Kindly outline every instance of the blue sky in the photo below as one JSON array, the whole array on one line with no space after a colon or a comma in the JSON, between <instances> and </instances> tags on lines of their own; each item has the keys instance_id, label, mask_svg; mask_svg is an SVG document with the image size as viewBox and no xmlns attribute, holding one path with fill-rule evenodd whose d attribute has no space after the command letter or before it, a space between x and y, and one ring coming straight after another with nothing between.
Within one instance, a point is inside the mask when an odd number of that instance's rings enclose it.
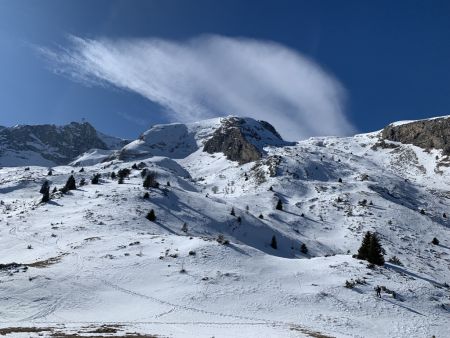
<instances>
[{"instance_id":1,"label":"blue sky","mask_svg":"<svg viewBox=\"0 0 450 338\"><path fill-rule=\"evenodd\" d=\"M103 132L132 139L151 124L177 120L189 120L230 113L261 117L279 126L291 139L297 130L300 137L327 133L346 134L376 130L394 120L415 119L450 113L450 1L221 1L100 1L42 1L0 0L0 125L13 125L19 123L64 123L85 118ZM104 60L111 60L111 64L104 66ZM213 90L211 84L221 84ZM87 62L97 57L92 65Z\"/></svg>"}]
</instances>

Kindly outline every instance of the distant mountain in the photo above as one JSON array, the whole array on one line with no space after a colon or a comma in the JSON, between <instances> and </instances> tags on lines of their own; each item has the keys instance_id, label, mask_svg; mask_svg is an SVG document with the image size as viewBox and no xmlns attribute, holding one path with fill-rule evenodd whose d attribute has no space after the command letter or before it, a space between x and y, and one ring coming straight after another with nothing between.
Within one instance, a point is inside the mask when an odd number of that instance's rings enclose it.
<instances>
[{"instance_id":1,"label":"distant mountain","mask_svg":"<svg viewBox=\"0 0 450 338\"><path fill-rule=\"evenodd\" d=\"M120 148L126 141L99 133L93 126L88 123L81 123L73 122L65 126L47 125L20 125L8 128L6 127L0 127L0 166L10 166L33 165L50 166L67 164L72 161L78 156L91 149L110 150Z\"/></svg>"}]
</instances>

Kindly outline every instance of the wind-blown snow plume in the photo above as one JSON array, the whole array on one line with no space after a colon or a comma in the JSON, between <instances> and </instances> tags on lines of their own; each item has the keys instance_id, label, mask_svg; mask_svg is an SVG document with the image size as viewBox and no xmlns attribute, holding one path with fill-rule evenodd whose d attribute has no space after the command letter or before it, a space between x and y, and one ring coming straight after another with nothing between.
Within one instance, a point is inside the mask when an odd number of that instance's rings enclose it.
<instances>
[{"instance_id":1,"label":"wind-blown snow plume","mask_svg":"<svg viewBox=\"0 0 450 338\"><path fill-rule=\"evenodd\" d=\"M112 85L137 93L166 108L172 120L187 122L216 116L232 114L270 121L284 137L293 140L316 135L343 135L353 132L353 128L344 115L343 106L345 91L340 83L311 60L291 49L275 43L242 38L230 38L213 35L208 35L182 42L176 42L158 39L131 39L113 40L103 39L95 40L70 37L70 47L57 49L39 48L49 60L56 71L88 84Z\"/></svg>"}]
</instances>

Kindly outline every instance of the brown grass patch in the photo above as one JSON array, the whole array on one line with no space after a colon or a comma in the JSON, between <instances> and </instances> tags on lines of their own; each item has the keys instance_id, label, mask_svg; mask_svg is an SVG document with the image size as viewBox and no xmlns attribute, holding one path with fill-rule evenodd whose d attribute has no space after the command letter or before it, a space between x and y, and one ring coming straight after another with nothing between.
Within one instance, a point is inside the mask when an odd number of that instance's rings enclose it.
<instances>
[{"instance_id":1,"label":"brown grass patch","mask_svg":"<svg viewBox=\"0 0 450 338\"><path fill-rule=\"evenodd\" d=\"M45 268L54 264L59 263L63 256L67 255L67 253L66 253L58 256L49 258L45 260L38 261L31 263L28 264L24 264L25 266L37 268Z\"/></svg>"}]
</instances>

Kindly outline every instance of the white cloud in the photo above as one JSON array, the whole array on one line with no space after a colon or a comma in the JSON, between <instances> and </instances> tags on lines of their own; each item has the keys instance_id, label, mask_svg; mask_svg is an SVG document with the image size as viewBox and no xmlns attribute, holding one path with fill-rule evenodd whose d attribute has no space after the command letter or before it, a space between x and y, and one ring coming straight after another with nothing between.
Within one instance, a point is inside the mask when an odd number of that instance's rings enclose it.
<instances>
[{"instance_id":1,"label":"white cloud","mask_svg":"<svg viewBox=\"0 0 450 338\"><path fill-rule=\"evenodd\" d=\"M172 120L185 122L223 115L234 115L247 116L268 121L274 125L285 138L292 140L319 135L344 135L355 131L345 116L343 109L345 91L342 85L313 61L293 50L276 43L243 38L230 38L213 35L208 35L182 42L177 42L158 39L128 39L116 40L102 39L94 40L71 37L69 48L40 49L51 61L56 71L89 85L113 85L139 94L165 107Z\"/></svg>"}]
</instances>

